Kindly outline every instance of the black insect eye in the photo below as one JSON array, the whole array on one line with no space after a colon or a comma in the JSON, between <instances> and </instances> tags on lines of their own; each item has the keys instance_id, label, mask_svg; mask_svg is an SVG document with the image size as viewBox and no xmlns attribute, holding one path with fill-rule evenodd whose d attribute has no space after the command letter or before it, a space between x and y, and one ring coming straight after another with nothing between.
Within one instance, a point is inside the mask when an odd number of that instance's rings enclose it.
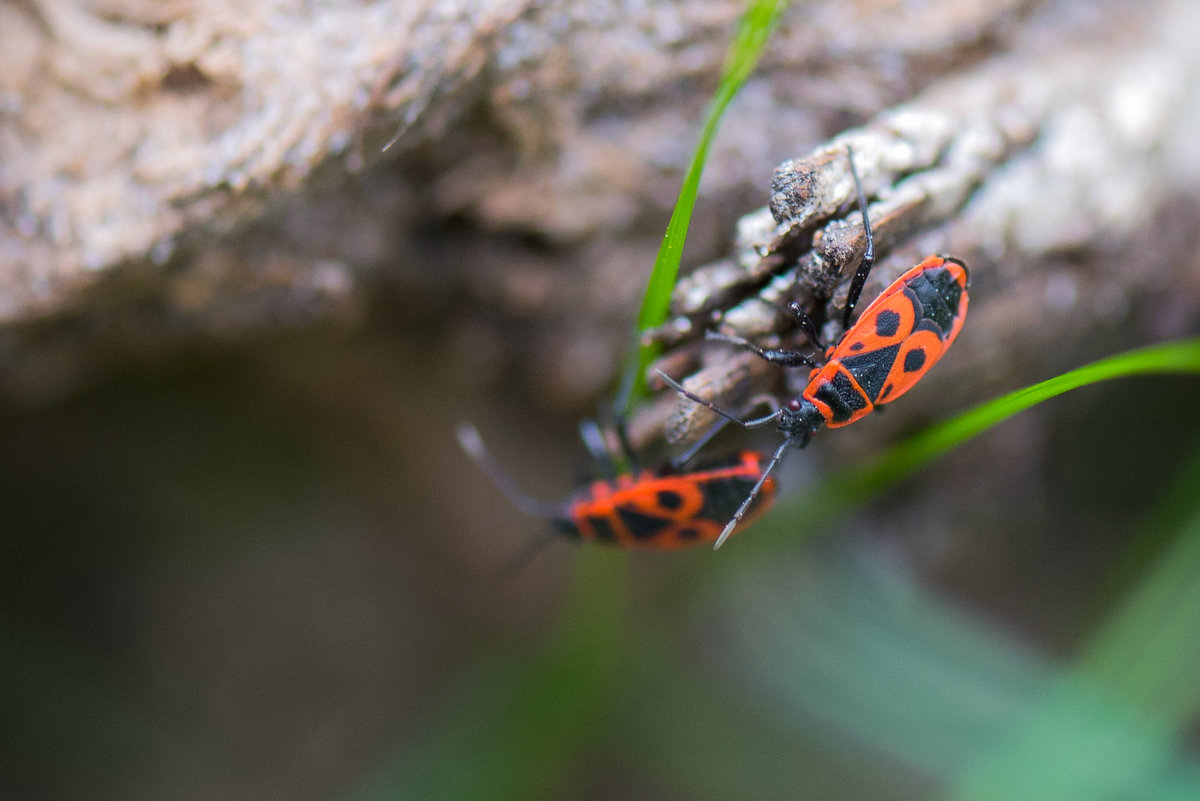
<instances>
[{"instance_id":1,"label":"black insect eye","mask_svg":"<svg viewBox=\"0 0 1200 801\"><path fill-rule=\"evenodd\" d=\"M794 398L789 400L787 404L788 410L794 412L798 412L801 408L801 404L799 399Z\"/></svg>"}]
</instances>

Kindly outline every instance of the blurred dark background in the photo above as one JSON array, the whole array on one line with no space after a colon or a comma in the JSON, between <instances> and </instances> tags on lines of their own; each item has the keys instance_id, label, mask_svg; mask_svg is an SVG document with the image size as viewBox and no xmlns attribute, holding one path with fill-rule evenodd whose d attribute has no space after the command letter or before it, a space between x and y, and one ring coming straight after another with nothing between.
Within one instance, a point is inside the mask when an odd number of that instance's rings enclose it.
<instances>
[{"instance_id":1,"label":"blurred dark background","mask_svg":"<svg viewBox=\"0 0 1200 801\"><path fill-rule=\"evenodd\" d=\"M124 368L58 404L6 414L0 422L0 500L6 519L3 608L5 794L15 798L140 797L340 798L382 775L380 797L407 797L421 771L459 776L497 746L520 753L511 797L757 797L801 781L819 797L919 798L944 778L937 763L897 752L870 732L872 684L857 673L899 671L914 660L939 665L925 643L898 638L888 615L934 639L968 636L947 627L946 616L1008 660L1048 663L1069 659L1177 532L1146 532L1145 524L1198 455L1200 383L1179 378L1132 379L1078 391L998 427L812 539L788 536L802 510L785 508L719 553L609 555L565 542L549 548L512 579L498 578L507 560L543 529L510 508L455 448L453 423L474 418L522 483L549 499L570 489L587 467L570 416L550 414L502 387L482 396L455 380L416 333L381 323L347 335L314 332ZM844 681L827 710L791 709L769 688L804 672L783 647L806 649L806 637ZM573 683L544 665L560 654L564 630L610 651L605 676ZM854 456L821 443L791 459L783 481L792 492ZM1001 697L960 699L969 715L995 715L1026 700ZM889 702L919 710L930 702L912 687ZM561 728L572 719L584 725L560 754ZM837 647L842 638L861 638L878 653ZM530 704L547 706L529 730L520 729ZM436 740L445 727L465 739L461 748ZM1140 403L1156 397L1159 415L1137 414ZM968 680L988 688L990 662ZM741 545L752 536L770 543L759 550ZM751 635L764 655L743 651Z\"/></svg>"}]
</instances>

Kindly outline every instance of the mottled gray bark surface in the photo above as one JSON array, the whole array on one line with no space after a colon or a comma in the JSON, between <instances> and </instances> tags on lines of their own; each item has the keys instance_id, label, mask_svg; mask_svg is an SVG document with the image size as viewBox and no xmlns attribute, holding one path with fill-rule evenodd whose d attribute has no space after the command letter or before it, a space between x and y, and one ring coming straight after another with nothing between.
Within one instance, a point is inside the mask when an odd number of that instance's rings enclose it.
<instances>
[{"instance_id":1,"label":"mottled gray bark surface","mask_svg":"<svg viewBox=\"0 0 1200 801\"><path fill-rule=\"evenodd\" d=\"M54 395L125 357L196 341L236 342L263 332L328 321L353 324L378 293L404 297L404 308L427 311L467 294L472 310L445 318L446 358L483 384L511 363L544 404L575 405L607 385L626 345L626 334L740 6L723 1L646 4L551 2L300 4L41 0L0 7L0 355L6 395L17 398ZM1068 348L1124 324L1147 297L1173 288L1161 333L1179 333L1196 318L1195 211L1199 9L1181 0L1106 3L1009 1L992 3L804 4L790 10L761 67L732 108L707 169L688 252L689 265L711 261L736 279L715 295L703 282L698 309L727 308L726 327L761 335L780 323L755 299L828 295L862 252L853 214L842 224L851 190L839 147L853 142L880 233L882 282L929 250L958 253L976 268L971 333L939 375L988 366L981 380L996 380L1043 347ZM762 231L735 245L736 219L769 202L782 221L751 215ZM771 169L792 158L789 187L771 184ZM771 238L791 242L791 264L773 258ZM830 145L823 139L860 125Z\"/></svg>"}]
</instances>

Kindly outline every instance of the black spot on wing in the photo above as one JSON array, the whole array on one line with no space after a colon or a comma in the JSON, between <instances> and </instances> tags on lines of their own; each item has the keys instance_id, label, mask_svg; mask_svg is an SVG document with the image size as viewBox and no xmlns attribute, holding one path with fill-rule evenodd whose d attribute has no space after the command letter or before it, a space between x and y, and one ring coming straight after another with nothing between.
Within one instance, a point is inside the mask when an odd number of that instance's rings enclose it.
<instances>
[{"instance_id":1,"label":"black spot on wing","mask_svg":"<svg viewBox=\"0 0 1200 801\"><path fill-rule=\"evenodd\" d=\"M684 500L680 494L671 490L659 490L656 494L658 505L665 509L672 510L680 508L683 504Z\"/></svg>"},{"instance_id":2,"label":"black spot on wing","mask_svg":"<svg viewBox=\"0 0 1200 801\"><path fill-rule=\"evenodd\" d=\"M661 517L648 515L628 509L618 508L617 513L634 538L641 540L652 539L665 529L674 524L671 520Z\"/></svg>"},{"instance_id":3,"label":"black spot on wing","mask_svg":"<svg viewBox=\"0 0 1200 801\"><path fill-rule=\"evenodd\" d=\"M752 477L729 477L706 482L701 486L704 502L697 517L725 525L749 494L757 480L757 476Z\"/></svg>"},{"instance_id":4,"label":"black spot on wing","mask_svg":"<svg viewBox=\"0 0 1200 801\"><path fill-rule=\"evenodd\" d=\"M688 527L680 528L677 533L678 538L684 540L695 540L699 538L700 534L695 528Z\"/></svg>"},{"instance_id":5,"label":"black spot on wing","mask_svg":"<svg viewBox=\"0 0 1200 801\"><path fill-rule=\"evenodd\" d=\"M846 422L852 417L854 412L866 408L869 401L856 388L845 373L839 371L832 380L821 385L813 395L831 408L833 422ZM872 354L868 353L861 357L853 358L865 358ZM843 366L847 360L843 360Z\"/></svg>"},{"instance_id":6,"label":"black spot on wing","mask_svg":"<svg viewBox=\"0 0 1200 801\"><path fill-rule=\"evenodd\" d=\"M889 337L894 336L899 329L901 317L898 313L889 309L881 310L876 316L875 323L876 334L881 337Z\"/></svg>"},{"instance_id":7,"label":"black spot on wing","mask_svg":"<svg viewBox=\"0 0 1200 801\"><path fill-rule=\"evenodd\" d=\"M899 353L900 343L890 346L873 350L862 354L841 359L841 364L854 378L872 403L878 397Z\"/></svg>"},{"instance_id":8,"label":"black spot on wing","mask_svg":"<svg viewBox=\"0 0 1200 801\"><path fill-rule=\"evenodd\" d=\"M857 341L852 343L848 346L848 350L856 352L861 350L866 346L862 341Z\"/></svg>"},{"instance_id":9,"label":"black spot on wing","mask_svg":"<svg viewBox=\"0 0 1200 801\"><path fill-rule=\"evenodd\" d=\"M906 353L903 365L904 371L908 373L915 372L921 369L924 365L926 361L926 353L924 348L915 348Z\"/></svg>"},{"instance_id":10,"label":"black spot on wing","mask_svg":"<svg viewBox=\"0 0 1200 801\"><path fill-rule=\"evenodd\" d=\"M591 526L595 534L595 540L603 542L616 542L616 536L610 520L604 516L590 516L585 519Z\"/></svg>"}]
</instances>

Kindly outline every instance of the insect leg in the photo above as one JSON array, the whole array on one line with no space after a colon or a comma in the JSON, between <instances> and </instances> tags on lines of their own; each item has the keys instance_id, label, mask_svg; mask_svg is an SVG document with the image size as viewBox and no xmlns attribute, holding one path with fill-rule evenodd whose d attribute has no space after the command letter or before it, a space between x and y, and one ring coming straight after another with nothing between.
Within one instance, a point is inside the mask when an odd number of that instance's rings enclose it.
<instances>
[{"instance_id":1,"label":"insect leg","mask_svg":"<svg viewBox=\"0 0 1200 801\"><path fill-rule=\"evenodd\" d=\"M681 469L689 461L731 421L727 418L723 418L712 426L682 454L671 461L671 466L675 469ZM774 398L768 395L763 395L754 399L744 408L749 409L762 404L771 406L773 414L777 413L778 405Z\"/></svg>"},{"instance_id":2,"label":"insect leg","mask_svg":"<svg viewBox=\"0 0 1200 801\"><path fill-rule=\"evenodd\" d=\"M688 390L660 370L654 370L661 380L680 394L706 407L730 421L747 428L754 428L763 426L773 422L778 418L778 411L766 416L747 420L743 420L729 412L719 408L709 401Z\"/></svg>"},{"instance_id":3,"label":"insect leg","mask_svg":"<svg viewBox=\"0 0 1200 801\"><path fill-rule=\"evenodd\" d=\"M752 352L770 363L787 367L806 366L816 366L809 356L798 351L782 349L764 349L743 338L710 331L706 333L706 340L720 342L736 346Z\"/></svg>"},{"instance_id":4,"label":"insect leg","mask_svg":"<svg viewBox=\"0 0 1200 801\"><path fill-rule=\"evenodd\" d=\"M850 317L858 301L875 259L874 241L867 210L867 203L855 165L851 148L847 145L847 152L851 173L854 181L863 224L866 241L866 250L849 286L842 324L844 329L849 328Z\"/></svg>"},{"instance_id":5,"label":"insect leg","mask_svg":"<svg viewBox=\"0 0 1200 801\"><path fill-rule=\"evenodd\" d=\"M799 302L793 300L788 303L787 308L798 326L812 345L822 352L825 350L814 322L808 313Z\"/></svg>"},{"instance_id":6,"label":"insect leg","mask_svg":"<svg viewBox=\"0 0 1200 801\"><path fill-rule=\"evenodd\" d=\"M757 482L745 500L738 509L734 516L726 526L714 544L714 550L719 549L732 533L759 493L770 474L781 460L788 447L792 445L792 438L787 438L779 446Z\"/></svg>"}]
</instances>

